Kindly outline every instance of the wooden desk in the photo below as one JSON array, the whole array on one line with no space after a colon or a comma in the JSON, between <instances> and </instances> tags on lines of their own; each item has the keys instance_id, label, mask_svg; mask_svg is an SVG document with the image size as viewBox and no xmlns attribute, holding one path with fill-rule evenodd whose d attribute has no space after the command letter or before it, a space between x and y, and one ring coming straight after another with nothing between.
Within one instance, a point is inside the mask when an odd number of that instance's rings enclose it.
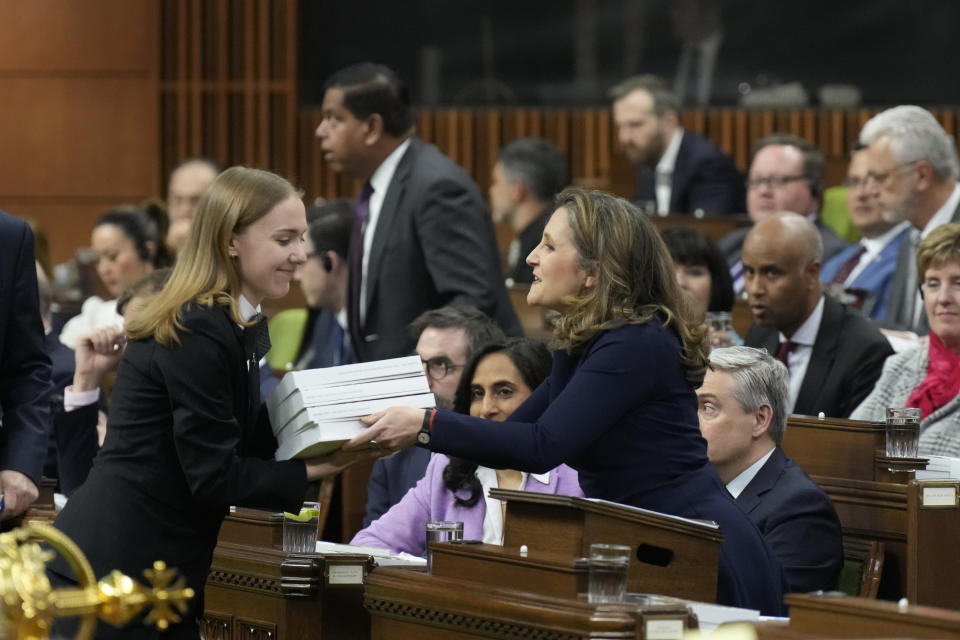
<instances>
[{"instance_id":1,"label":"wooden desk","mask_svg":"<svg viewBox=\"0 0 960 640\"><path fill-rule=\"evenodd\" d=\"M286 554L280 547L282 539L282 514L242 509L226 518L222 527L205 590L205 610L200 630L208 640L314 640L324 640L366 638L369 633L369 618L362 606L363 581L373 565L368 555Z\"/></svg>"},{"instance_id":2,"label":"wooden desk","mask_svg":"<svg viewBox=\"0 0 960 640\"><path fill-rule=\"evenodd\" d=\"M951 640L960 640L960 612L927 606L910 605L901 610L896 603L850 597L834 598L794 594L786 596L786 602L790 608L789 630L823 637L840 638L937 638Z\"/></svg>"},{"instance_id":3,"label":"wooden desk","mask_svg":"<svg viewBox=\"0 0 960 640\"><path fill-rule=\"evenodd\" d=\"M745 214L714 216L698 218L692 215L681 215L673 214L666 216L650 216L650 219L660 231L674 227L685 227L699 229L715 241L717 241L735 229L751 225L751 219Z\"/></svg>"},{"instance_id":4,"label":"wooden desk","mask_svg":"<svg viewBox=\"0 0 960 640\"><path fill-rule=\"evenodd\" d=\"M628 638L638 640L647 637L647 629L664 622L670 632L659 635L664 640L678 639L684 628L695 628L695 621L682 606L645 607L631 604L591 605L584 600L546 596L505 585L492 585L472 580L473 576L456 578L417 573L395 568L378 568L367 577L364 602L371 616L371 640L415 639L420 640L460 640L480 638L558 640L575 640L593 638Z\"/></svg>"},{"instance_id":5,"label":"wooden desk","mask_svg":"<svg viewBox=\"0 0 960 640\"><path fill-rule=\"evenodd\" d=\"M882 424L839 419L820 420L801 416L790 416L783 442L784 450L830 497L837 511L845 537L868 541L877 540L885 543L886 551L879 597L894 599L904 596L914 603L960 609L960 552L956 551L956 536L960 528L960 507L955 502L960 490L960 481L916 483L911 472L890 472L885 455L884 428ZM924 493L931 490L953 492L953 505L924 505Z\"/></svg>"}]
</instances>

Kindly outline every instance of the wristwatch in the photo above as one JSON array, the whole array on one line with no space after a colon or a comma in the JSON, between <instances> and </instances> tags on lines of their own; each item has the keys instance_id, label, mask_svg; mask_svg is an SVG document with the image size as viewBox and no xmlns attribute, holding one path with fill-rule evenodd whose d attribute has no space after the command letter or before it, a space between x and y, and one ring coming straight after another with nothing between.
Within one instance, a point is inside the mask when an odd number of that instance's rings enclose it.
<instances>
[{"instance_id":1,"label":"wristwatch","mask_svg":"<svg viewBox=\"0 0 960 640\"><path fill-rule=\"evenodd\" d=\"M436 409L425 411L423 423L421 429L417 435L417 442L421 445L428 446L432 438L431 426L433 417L436 411Z\"/></svg>"}]
</instances>

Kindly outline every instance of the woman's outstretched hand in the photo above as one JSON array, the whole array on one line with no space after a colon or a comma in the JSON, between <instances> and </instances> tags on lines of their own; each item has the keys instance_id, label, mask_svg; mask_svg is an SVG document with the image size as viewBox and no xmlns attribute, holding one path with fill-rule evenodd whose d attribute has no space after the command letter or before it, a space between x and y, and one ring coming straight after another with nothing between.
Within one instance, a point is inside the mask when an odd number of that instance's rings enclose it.
<instances>
[{"instance_id":1,"label":"woman's outstretched hand","mask_svg":"<svg viewBox=\"0 0 960 640\"><path fill-rule=\"evenodd\" d=\"M361 434L355 437L344 445L343 449L347 451L370 446L370 442L376 442L380 449L392 453L411 446L416 442L416 437L422 426L426 410L407 407L394 406L376 413L365 416L360 419L370 427Z\"/></svg>"}]
</instances>

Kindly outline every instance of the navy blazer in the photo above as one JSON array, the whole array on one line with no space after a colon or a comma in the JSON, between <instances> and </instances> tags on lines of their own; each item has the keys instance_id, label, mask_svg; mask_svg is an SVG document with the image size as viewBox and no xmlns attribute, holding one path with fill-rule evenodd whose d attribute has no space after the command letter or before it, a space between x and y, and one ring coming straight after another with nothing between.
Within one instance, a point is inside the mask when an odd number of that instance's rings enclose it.
<instances>
[{"instance_id":1,"label":"navy blazer","mask_svg":"<svg viewBox=\"0 0 960 640\"><path fill-rule=\"evenodd\" d=\"M464 458L488 467L543 472L564 463L578 471L580 483L586 497L602 499L676 515L717 521L724 534L719 560L717 598L719 603L758 609L768 615L780 615L785 582L779 565L753 524L730 496L707 457L706 443L699 430L696 396L682 365L680 342L673 330L654 319L643 325L627 325L599 332L587 345L572 354L562 350L555 352L551 374L504 423L442 411L436 412L431 449Z\"/></svg>"},{"instance_id":2,"label":"navy blazer","mask_svg":"<svg viewBox=\"0 0 960 640\"><path fill-rule=\"evenodd\" d=\"M856 312L825 296L823 315L806 372L792 414L817 415L822 411L827 417L846 418L872 390L882 371L883 363L893 352L889 342L871 322ZM744 341L745 346L763 348L775 356L779 347L779 330L752 324Z\"/></svg>"},{"instance_id":3,"label":"navy blazer","mask_svg":"<svg viewBox=\"0 0 960 640\"><path fill-rule=\"evenodd\" d=\"M900 233L893 237L857 276L848 288L860 289L869 292L860 310L862 314L873 319L883 319L886 315L891 283L893 279L900 245L909 235L909 226ZM830 282L841 266L859 250L860 244L856 243L825 261L821 270L821 280L826 283Z\"/></svg>"},{"instance_id":4,"label":"navy blazer","mask_svg":"<svg viewBox=\"0 0 960 640\"><path fill-rule=\"evenodd\" d=\"M725 154L709 139L689 131L683 131L672 178L670 213L681 213L690 214L699 209L708 215L742 213L746 211L744 179L731 157ZM634 201L642 204L649 201L656 203L656 186L655 168L643 167L638 172Z\"/></svg>"},{"instance_id":5,"label":"navy blazer","mask_svg":"<svg viewBox=\"0 0 960 640\"><path fill-rule=\"evenodd\" d=\"M349 327L355 355L362 362L409 355L414 349L415 339L409 334L408 325L422 312L452 304L464 304L478 308L499 324L508 335L523 335L522 327L509 299L501 273L499 251L491 217L479 189L468 174L435 147L414 137L399 162L385 195L370 247L365 287L366 312L363 327ZM350 309L356 309L352 285L348 294ZM351 271L350 279L362 276Z\"/></svg>"},{"instance_id":6,"label":"navy blazer","mask_svg":"<svg viewBox=\"0 0 960 640\"><path fill-rule=\"evenodd\" d=\"M402 499L406 493L424 477L431 455L429 450L417 447L412 447L401 451L388 458L378 459L374 464L368 484L366 509L362 527L366 528Z\"/></svg>"},{"instance_id":7,"label":"navy blazer","mask_svg":"<svg viewBox=\"0 0 960 640\"><path fill-rule=\"evenodd\" d=\"M779 447L775 447L770 457L736 499L757 527L784 569L791 592L805 592L834 589L843 561L842 531L838 516L829 498Z\"/></svg>"},{"instance_id":8,"label":"navy blazer","mask_svg":"<svg viewBox=\"0 0 960 640\"><path fill-rule=\"evenodd\" d=\"M51 361L44 348L44 333L39 308L33 234L25 221L0 211L0 421L0 470L13 470L24 474L39 487L44 461L47 453L50 418L49 398L51 390Z\"/></svg>"}]
</instances>

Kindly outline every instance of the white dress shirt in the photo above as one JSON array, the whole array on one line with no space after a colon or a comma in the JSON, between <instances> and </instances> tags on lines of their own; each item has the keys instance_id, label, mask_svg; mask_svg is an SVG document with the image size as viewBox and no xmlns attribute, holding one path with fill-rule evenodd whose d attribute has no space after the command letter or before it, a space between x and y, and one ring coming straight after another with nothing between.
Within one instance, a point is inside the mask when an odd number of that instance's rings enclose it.
<instances>
[{"instance_id":1,"label":"white dress shirt","mask_svg":"<svg viewBox=\"0 0 960 640\"><path fill-rule=\"evenodd\" d=\"M482 530L483 534L482 542L489 544L503 545L503 524L502 502L489 496L489 488L498 488L498 482L496 474L496 470L478 465L475 473L481 484L486 507ZM550 481L550 473L529 474L540 483L547 485ZM522 472L520 485L521 489L526 486L528 473Z\"/></svg>"},{"instance_id":2,"label":"white dress shirt","mask_svg":"<svg viewBox=\"0 0 960 640\"><path fill-rule=\"evenodd\" d=\"M742 492L768 460L776 447L772 447L767 453L730 481L726 486L729 493L736 499Z\"/></svg>"},{"instance_id":3,"label":"white dress shirt","mask_svg":"<svg viewBox=\"0 0 960 640\"><path fill-rule=\"evenodd\" d=\"M361 324L365 321L366 309L366 295L368 267L372 244L377 225L386 194L400 160L409 148L411 142L408 137L380 164L369 179L373 192L370 196L368 221L364 230L362 268L359 305L359 313Z\"/></svg>"},{"instance_id":4,"label":"white dress shirt","mask_svg":"<svg viewBox=\"0 0 960 640\"><path fill-rule=\"evenodd\" d=\"M792 351L788 354L789 388L787 411L788 415L792 413L806 372L822 319L824 307L824 299L822 295L819 301L812 313L789 339L795 345ZM781 343L788 340L781 332L779 336Z\"/></svg>"},{"instance_id":5,"label":"white dress shirt","mask_svg":"<svg viewBox=\"0 0 960 640\"><path fill-rule=\"evenodd\" d=\"M673 175L678 154L684 131L682 127L678 127L663 153L656 167L655 172L657 207L658 216L667 216L670 212L670 204L672 193Z\"/></svg>"}]
</instances>

